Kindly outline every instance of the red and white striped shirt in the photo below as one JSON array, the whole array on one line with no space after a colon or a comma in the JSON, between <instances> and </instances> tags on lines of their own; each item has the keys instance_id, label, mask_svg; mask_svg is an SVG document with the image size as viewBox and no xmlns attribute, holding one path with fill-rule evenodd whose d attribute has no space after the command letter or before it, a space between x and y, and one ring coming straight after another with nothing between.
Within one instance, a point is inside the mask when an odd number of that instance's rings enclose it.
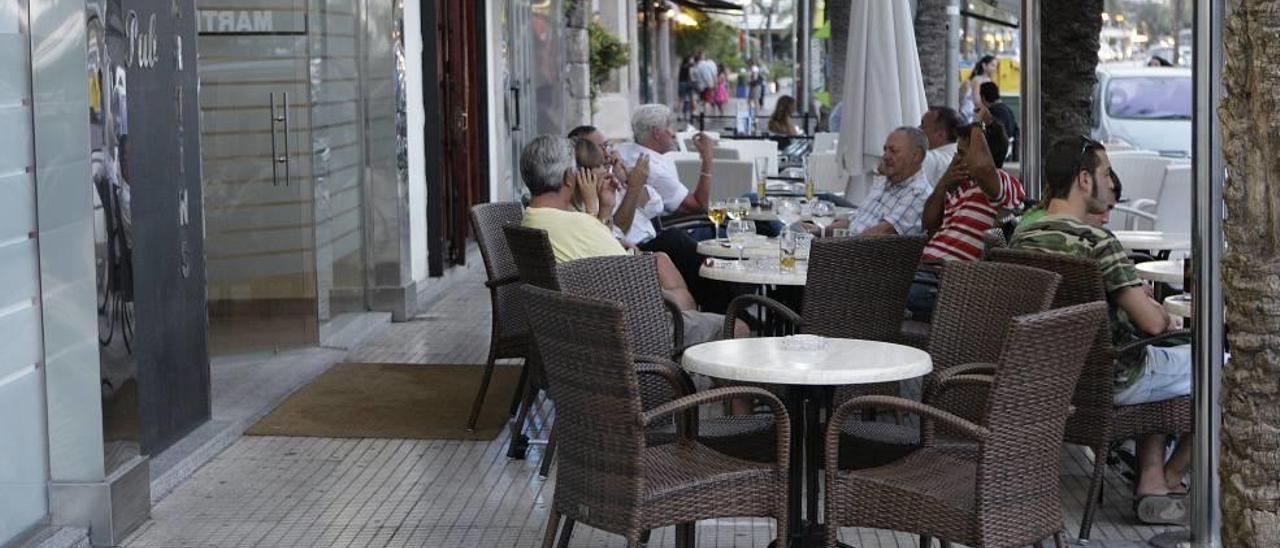
<instances>
[{"instance_id":1,"label":"red and white striped shirt","mask_svg":"<svg viewBox=\"0 0 1280 548\"><path fill-rule=\"evenodd\" d=\"M947 193L944 209L942 225L929 241L923 253L923 262L958 260L972 261L980 259L984 248L983 233L994 227L999 209L1013 209L1020 206L1025 196L1025 192L1020 181L1003 170L997 170L1000 186L1000 193L997 199L991 201L976 181L969 179Z\"/></svg>"}]
</instances>

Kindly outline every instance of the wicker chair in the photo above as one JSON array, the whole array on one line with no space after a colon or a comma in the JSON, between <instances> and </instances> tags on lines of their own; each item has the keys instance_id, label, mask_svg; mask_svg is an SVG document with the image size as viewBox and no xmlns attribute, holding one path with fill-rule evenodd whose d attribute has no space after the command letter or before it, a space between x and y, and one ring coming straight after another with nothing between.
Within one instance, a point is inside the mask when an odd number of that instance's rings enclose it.
<instances>
[{"instance_id":1,"label":"wicker chair","mask_svg":"<svg viewBox=\"0 0 1280 548\"><path fill-rule=\"evenodd\" d=\"M955 262L945 265L933 321L935 336L930 338L927 350L933 359L933 372L925 378L922 393L924 402L970 420L978 420L986 394L983 390L949 391L941 401L935 401L932 388L942 378L962 374L975 367L967 364L992 364L999 358L1010 322L1016 317L1048 310L1060 278L1057 274L1038 269L1013 265L978 262ZM863 468L882 465L900 458L921 446L921 428L906 425L852 421L844 424L845 446L852 450L840 454L840 468ZM925 423L923 431L931 436L930 423Z\"/></svg>"},{"instance_id":2,"label":"wicker chair","mask_svg":"<svg viewBox=\"0 0 1280 548\"><path fill-rule=\"evenodd\" d=\"M626 537L628 547L638 546L642 536L649 531L675 524L681 547L692 545L697 520L739 516L772 517L778 522L778 539L786 539L787 509L789 418L782 403L766 391L745 387L720 388L681 398L643 412L637 376L650 370L635 356L622 306L611 302L582 298L525 286L523 298L533 334L548 376L551 395L556 403L560 467L543 546L552 547L563 519L560 546L567 546L575 521ZM749 462L723 455L694 440L690 431L673 443L648 447L644 435L647 426L705 404L741 397L759 398L771 407L775 423L777 462L770 464Z\"/></svg>"},{"instance_id":3,"label":"wicker chair","mask_svg":"<svg viewBox=\"0 0 1280 548\"><path fill-rule=\"evenodd\" d=\"M931 331L931 322L929 318L921 319L906 319L902 325L902 338L905 344L927 350ZM984 254L993 249L1007 247L1007 241L1003 230L998 227L989 229L983 233Z\"/></svg>"},{"instance_id":4,"label":"wicker chair","mask_svg":"<svg viewBox=\"0 0 1280 548\"><path fill-rule=\"evenodd\" d=\"M622 305L633 348L638 355L669 359L682 352L681 310L664 298L658 280L656 259L653 255L597 257L572 261L559 266L560 288L567 294L610 301ZM775 441L770 417L763 415L746 415L698 419L689 417L697 423L700 442L726 454L759 462L773 462ZM652 409L686 393L672 392L672 384L663 379L649 377L640 379L641 397L646 410ZM674 441L677 433L674 425L669 421L649 428L646 434L649 445L655 445ZM687 378L683 370L675 368L671 375ZM691 381L681 381L690 394L693 390Z\"/></svg>"},{"instance_id":5,"label":"wicker chair","mask_svg":"<svg viewBox=\"0 0 1280 548\"><path fill-rule=\"evenodd\" d=\"M1053 536L1058 547L1065 546L1060 495L1060 443L1077 379L1090 349L1078 341L1094 338L1107 314L1104 301L1017 317L1012 322L993 376L968 374L952 376L940 384L939 391L974 385L987 386L990 393L982 419L974 423L934 407L901 398L874 396L854 398L837 409L831 419L836 426L863 408L891 408L913 413L944 425L977 443L976 451L946 446L927 446L892 464L864 470L842 471L830 466L826 471L826 547L834 547L839 526L871 527L921 534L921 546L927 546L932 537L976 547L1025 546ZM840 443L840 429L828 428L825 449L828 460L836 458Z\"/></svg>"},{"instance_id":6,"label":"wicker chair","mask_svg":"<svg viewBox=\"0 0 1280 548\"><path fill-rule=\"evenodd\" d=\"M516 225L503 226L503 234L510 248L520 283L555 291L559 290L554 252L545 231ZM511 438L507 457L519 459L524 458L530 439L523 433L525 423L537 400L537 396L546 389L545 377L539 365L537 352L530 347L528 359L528 381L523 383L519 407L511 426ZM542 458L541 476L546 475L555 450L555 438L550 434ZM554 434L554 429L549 433Z\"/></svg>"},{"instance_id":7,"label":"wicker chair","mask_svg":"<svg viewBox=\"0 0 1280 548\"><path fill-rule=\"evenodd\" d=\"M1122 353L1139 351L1149 345L1171 337L1187 335L1189 331L1175 331L1131 343L1120 348L1113 347L1109 329L1098 337L1076 390L1073 401L1076 410L1067 423L1065 442L1091 447L1094 453L1094 467L1079 536L1080 540L1088 540L1097 503L1102 493L1102 484L1107 458L1114 443L1143 434L1156 433L1170 434L1192 432L1192 402L1189 396L1162 401L1128 406L1113 406L1115 357ZM1061 307L1105 298L1105 288L1097 263L1089 259L1024 250L1004 249L993 251L988 258L992 261L1026 265L1059 273L1063 278L1055 296L1054 307Z\"/></svg>"},{"instance_id":8,"label":"wicker chair","mask_svg":"<svg viewBox=\"0 0 1280 548\"><path fill-rule=\"evenodd\" d=\"M519 223L523 216L523 206L514 202L482 204L473 206L470 211L470 220L483 260L487 277L485 284L490 293L491 307L491 338L489 352L478 392L474 400L467 423L468 431L474 429L491 381L496 360L503 359L526 358L528 349L528 332L521 308L515 301L517 276L514 262L502 229L506 225ZM511 414L515 413L522 390L518 390L511 406ZM520 385L524 386L528 372L526 368L521 375Z\"/></svg>"}]
</instances>

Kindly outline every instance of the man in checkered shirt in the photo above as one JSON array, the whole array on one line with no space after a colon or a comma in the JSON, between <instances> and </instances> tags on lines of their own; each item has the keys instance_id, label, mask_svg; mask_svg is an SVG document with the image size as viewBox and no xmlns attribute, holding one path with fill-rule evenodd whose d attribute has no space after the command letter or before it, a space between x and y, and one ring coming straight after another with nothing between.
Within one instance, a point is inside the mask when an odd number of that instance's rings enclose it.
<instances>
[{"instance_id":1,"label":"man in checkered shirt","mask_svg":"<svg viewBox=\"0 0 1280 548\"><path fill-rule=\"evenodd\" d=\"M922 169L928 146L928 139L919 128L905 126L896 129L887 137L878 169L880 176L876 178L867 199L848 222L838 221L832 228L848 227L851 234L889 234L912 235L923 233L921 218L925 203L933 188Z\"/></svg>"}]
</instances>

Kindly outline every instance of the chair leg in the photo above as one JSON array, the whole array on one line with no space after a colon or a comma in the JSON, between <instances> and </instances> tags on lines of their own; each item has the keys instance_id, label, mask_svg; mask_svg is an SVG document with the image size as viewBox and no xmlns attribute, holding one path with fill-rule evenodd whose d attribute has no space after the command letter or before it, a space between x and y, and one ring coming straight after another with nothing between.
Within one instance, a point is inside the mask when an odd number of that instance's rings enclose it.
<instances>
[{"instance_id":1,"label":"chair leg","mask_svg":"<svg viewBox=\"0 0 1280 548\"><path fill-rule=\"evenodd\" d=\"M528 381L528 359L525 364L521 366L521 372L517 382L516 390L513 394L509 410L508 416L513 417L517 413L519 405L521 402L524 390Z\"/></svg>"},{"instance_id":2,"label":"chair leg","mask_svg":"<svg viewBox=\"0 0 1280 548\"><path fill-rule=\"evenodd\" d=\"M651 530L646 530L640 534L638 538L638 542L642 545L647 545L651 538Z\"/></svg>"},{"instance_id":3,"label":"chair leg","mask_svg":"<svg viewBox=\"0 0 1280 548\"><path fill-rule=\"evenodd\" d=\"M511 437L507 455L509 458L518 459L524 459L528 444L528 438L523 434L524 424L536 399L538 390L530 384L525 385L525 397L518 413L511 425Z\"/></svg>"},{"instance_id":4,"label":"chair leg","mask_svg":"<svg viewBox=\"0 0 1280 548\"><path fill-rule=\"evenodd\" d=\"M1064 530L1060 530L1054 533L1054 542L1055 548L1066 548L1067 546L1066 534Z\"/></svg>"},{"instance_id":5,"label":"chair leg","mask_svg":"<svg viewBox=\"0 0 1280 548\"><path fill-rule=\"evenodd\" d=\"M549 516L544 535L543 548L553 548L558 530L560 525L561 515L559 511L553 506L549 512Z\"/></svg>"},{"instance_id":6,"label":"chair leg","mask_svg":"<svg viewBox=\"0 0 1280 548\"><path fill-rule=\"evenodd\" d=\"M694 548L696 545L696 523L690 522L676 525L676 548Z\"/></svg>"},{"instance_id":7,"label":"chair leg","mask_svg":"<svg viewBox=\"0 0 1280 548\"><path fill-rule=\"evenodd\" d=\"M547 443L543 451L542 462L540 463L539 476L545 478L548 476L554 459L557 441L556 434L557 430L554 423L550 427Z\"/></svg>"},{"instance_id":8,"label":"chair leg","mask_svg":"<svg viewBox=\"0 0 1280 548\"><path fill-rule=\"evenodd\" d=\"M925 535L920 535L919 540L919 548L932 548L933 540L931 536Z\"/></svg>"},{"instance_id":9,"label":"chair leg","mask_svg":"<svg viewBox=\"0 0 1280 548\"><path fill-rule=\"evenodd\" d=\"M557 548L568 548L573 529L575 523L573 519L565 517L563 527Z\"/></svg>"},{"instance_id":10,"label":"chair leg","mask_svg":"<svg viewBox=\"0 0 1280 548\"><path fill-rule=\"evenodd\" d=\"M489 357L485 365L479 389L474 399L466 427L467 431L474 431L477 420L482 408L493 374L495 366L495 359L494 352L491 345Z\"/></svg>"},{"instance_id":11,"label":"chair leg","mask_svg":"<svg viewBox=\"0 0 1280 548\"><path fill-rule=\"evenodd\" d=\"M1102 444L1092 448L1094 453L1094 467L1088 491L1085 498L1086 503L1078 537L1082 541L1088 541L1090 537L1093 518L1101 497L1108 453L1110 445Z\"/></svg>"}]
</instances>

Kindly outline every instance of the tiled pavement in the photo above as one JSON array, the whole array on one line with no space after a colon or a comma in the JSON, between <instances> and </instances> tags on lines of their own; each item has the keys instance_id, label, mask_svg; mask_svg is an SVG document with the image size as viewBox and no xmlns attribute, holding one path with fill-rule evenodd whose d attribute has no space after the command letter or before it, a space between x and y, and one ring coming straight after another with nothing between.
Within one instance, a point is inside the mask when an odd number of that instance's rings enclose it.
<instances>
[{"instance_id":1,"label":"tiled pavement","mask_svg":"<svg viewBox=\"0 0 1280 548\"><path fill-rule=\"evenodd\" d=\"M540 545L555 477L539 480L535 472L541 456L535 445L525 462L506 459L504 435L490 442L426 440L244 437L153 507L153 517L125 542L130 547L331 546L527 547ZM488 295L478 279L460 285L414 321L392 325L349 354L348 361L423 363L482 363L488 348ZM1121 478L1109 476L1105 501L1094 529L1094 546L1134 546L1160 530L1136 526ZM700 547L765 547L773 527L767 520L719 520L699 524ZM1088 478L1089 459L1083 451L1073 448L1063 451L1064 494L1068 531L1076 531ZM861 547L917 546L913 537L884 531L844 529L841 539ZM618 537L579 526L570 546L622 546ZM671 529L656 532L650 546L672 546Z\"/></svg>"}]
</instances>

